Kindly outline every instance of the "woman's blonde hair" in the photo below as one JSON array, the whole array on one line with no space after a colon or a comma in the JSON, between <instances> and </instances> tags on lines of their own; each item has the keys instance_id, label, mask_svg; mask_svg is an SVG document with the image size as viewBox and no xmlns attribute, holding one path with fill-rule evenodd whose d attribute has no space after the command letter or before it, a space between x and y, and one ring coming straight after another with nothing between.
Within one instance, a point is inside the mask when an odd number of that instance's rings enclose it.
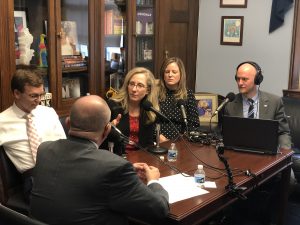
<instances>
[{"instance_id":1,"label":"woman's blonde hair","mask_svg":"<svg viewBox=\"0 0 300 225\"><path fill-rule=\"evenodd\" d=\"M176 63L178 65L180 74L180 79L179 81L177 90L175 90L175 94L174 95L176 99L187 99L186 79L186 73L184 65L181 59L177 57L173 57L165 59L160 69L160 73L159 90L159 98L162 102L163 101L166 99L166 95L167 89L164 78L165 71L168 65L172 63Z\"/></svg>"},{"instance_id":2,"label":"woman's blonde hair","mask_svg":"<svg viewBox=\"0 0 300 225\"><path fill-rule=\"evenodd\" d=\"M151 71L143 67L135 67L126 74L123 85L122 86L118 93L112 97L110 98L113 100L120 103L125 113L128 113L129 109L129 100L128 87L129 83L133 76L137 74L141 74L145 75L148 92L144 98L146 100L152 103L153 107L158 110L159 110L158 101L157 88L155 84L155 80L154 76ZM156 118L156 117L155 113L149 111L145 111L148 117L148 121L145 122L154 122Z\"/></svg>"}]
</instances>

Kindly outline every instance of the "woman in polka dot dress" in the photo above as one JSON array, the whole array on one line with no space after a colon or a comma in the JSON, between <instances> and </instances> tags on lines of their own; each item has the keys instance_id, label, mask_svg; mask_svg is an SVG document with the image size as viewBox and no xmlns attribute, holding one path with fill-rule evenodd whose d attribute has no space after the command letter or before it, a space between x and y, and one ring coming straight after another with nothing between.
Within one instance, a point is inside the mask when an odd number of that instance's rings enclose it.
<instances>
[{"instance_id":1,"label":"woman in polka dot dress","mask_svg":"<svg viewBox=\"0 0 300 225\"><path fill-rule=\"evenodd\" d=\"M182 60L176 57L168 58L163 62L160 70L159 93L159 101L160 109L163 114L167 116L174 125L169 122L161 121L161 130L160 141L162 142L174 139L178 137L178 132L184 133L188 130L189 131L195 130L200 126L198 113L194 93L190 90L186 88L186 74L184 66ZM185 103L185 108L187 116L187 128L184 122L180 107L178 105L178 99L183 99ZM176 130L174 127L175 124Z\"/></svg>"}]
</instances>

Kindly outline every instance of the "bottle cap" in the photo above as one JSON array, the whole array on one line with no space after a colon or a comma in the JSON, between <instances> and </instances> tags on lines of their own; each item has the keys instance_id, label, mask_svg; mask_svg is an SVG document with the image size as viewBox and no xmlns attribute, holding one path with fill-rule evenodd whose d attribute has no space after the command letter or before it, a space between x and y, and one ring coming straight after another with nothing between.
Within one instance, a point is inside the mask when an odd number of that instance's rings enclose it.
<instances>
[{"instance_id":1,"label":"bottle cap","mask_svg":"<svg viewBox=\"0 0 300 225\"><path fill-rule=\"evenodd\" d=\"M198 169L203 169L203 165L198 165Z\"/></svg>"}]
</instances>

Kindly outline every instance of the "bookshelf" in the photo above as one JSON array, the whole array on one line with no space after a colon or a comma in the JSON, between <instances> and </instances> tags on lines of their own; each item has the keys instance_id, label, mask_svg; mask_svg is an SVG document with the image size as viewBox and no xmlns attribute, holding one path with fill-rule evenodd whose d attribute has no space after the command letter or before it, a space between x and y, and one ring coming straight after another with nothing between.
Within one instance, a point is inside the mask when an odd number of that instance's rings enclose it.
<instances>
[{"instance_id":1,"label":"bookshelf","mask_svg":"<svg viewBox=\"0 0 300 225\"><path fill-rule=\"evenodd\" d=\"M51 106L62 116L67 115L71 106L78 97L88 94L96 94L104 97L111 86L118 88L122 85L123 79L128 70L136 66L143 66L149 68L155 75L160 67L163 48L167 44L171 56L178 53L172 53L170 45L177 46L178 40L165 40L164 29L168 29L166 23L172 18L173 23L176 18L162 10L168 10L197 9L198 0L166 0L162 1L156 0L0 0L0 7L0 76L0 106L2 111L9 107L14 101L10 90L10 79L18 67L16 59L15 43L16 37L14 11L22 11L26 20L26 25L33 37L31 48L35 51L30 64L39 65L38 70L44 77L46 90L52 93ZM150 19L140 29L137 24L138 19L149 14ZM65 42L64 36L76 37L74 42L70 39ZM197 24L193 28L189 29L197 34ZM71 53L77 59L66 59ZM179 21L181 27L186 20L184 16L183 21ZM195 2L195 6L190 8L190 2ZM189 43L188 48L197 49ZM72 86L71 90L65 90L67 86ZM41 65L39 60L40 55L43 60ZM192 14L190 18L198 18ZM72 29L69 31L68 23ZM174 34L178 31L171 30ZM70 45L63 46L69 42ZM39 50L43 50L42 55Z\"/></svg>"},{"instance_id":2,"label":"bookshelf","mask_svg":"<svg viewBox=\"0 0 300 225\"><path fill-rule=\"evenodd\" d=\"M136 56L135 65L138 66L145 67L154 72L154 65L155 59L154 55L155 43L155 15L154 0L137 0L136 3Z\"/></svg>"},{"instance_id":3,"label":"bookshelf","mask_svg":"<svg viewBox=\"0 0 300 225\"><path fill-rule=\"evenodd\" d=\"M127 29L129 21L128 20L128 15L127 13L128 5L127 1L121 0L117 1L117 0L112 1L110 0L105 2L104 23L104 29L105 39L104 43L105 51L105 84L104 88L106 92L112 88L117 91L122 85L127 69L126 62L125 62L127 51L126 47L128 46Z\"/></svg>"}]
</instances>

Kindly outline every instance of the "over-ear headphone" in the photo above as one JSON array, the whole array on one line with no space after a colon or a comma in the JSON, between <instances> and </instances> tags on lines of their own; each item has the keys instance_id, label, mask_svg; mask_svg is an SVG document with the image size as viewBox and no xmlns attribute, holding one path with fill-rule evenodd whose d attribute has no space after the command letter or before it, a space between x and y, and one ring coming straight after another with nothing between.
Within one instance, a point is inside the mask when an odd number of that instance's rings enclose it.
<instances>
[{"instance_id":1,"label":"over-ear headphone","mask_svg":"<svg viewBox=\"0 0 300 225\"><path fill-rule=\"evenodd\" d=\"M260 85L263 80L262 70L261 70L260 66L256 63L252 61L247 61L240 63L237 67L236 69L236 74L237 72L240 66L242 66L242 65L247 63L253 66L256 70L256 74L254 80L254 84L256 85ZM237 73L236 75L235 73L235 79L237 82Z\"/></svg>"}]
</instances>

